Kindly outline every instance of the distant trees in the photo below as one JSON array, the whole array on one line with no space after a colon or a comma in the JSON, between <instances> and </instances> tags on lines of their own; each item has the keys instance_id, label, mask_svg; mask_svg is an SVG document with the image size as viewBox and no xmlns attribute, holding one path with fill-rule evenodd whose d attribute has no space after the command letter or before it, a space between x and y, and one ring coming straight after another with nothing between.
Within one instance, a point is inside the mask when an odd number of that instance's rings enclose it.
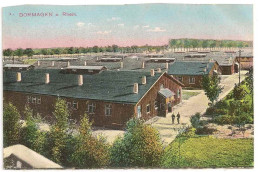
<instances>
[{"instance_id":1,"label":"distant trees","mask_svg":"<svg viewBox=\"0 0 260 172\"><path fill-rule=\"evenodd\" d=\"M34 51L30 48L26 48L24 51L24 54L28 56L26 57L32 57L34 55Z\"/></svg>"},{"instance_id":2,"label":"distant trees","mask_svg":"<svg viewBox=\"0 0 260 172\"><path fill-rule=\"evenodd\" d=\"M20 135L21 124L20 121L20 115L18 111L14 105L10 103L8 104L4 104L3 113L3 139L4 147L5 147L19 143Z\"/></svg>"},{"instance_id":3,"label":"distant trees","mask_svg":"<svg viewBox=\"0 0 260 172\"><path fill-rule=\"evenodd\" d=\"M200 39L171 39L169 42L169 46L173 48L192 48L212 48L210 49L217 47L237 47L241 48L245 47L249 47L252 43L248 41L242 41L224 40L218 40Z\"/></svg>"},{"instance_id":4,"label":"distant trees","mask_svg":"<svg viewBox=\"0 0 260 172\"><path fill-rule=\"evenodd\" d=\"M123 138L118 138L114 143L111 149L111 165L115 167L159 167L161 158L163 152L162 143L161 143L158 131L149 125L145 125L142 120L136 119L130 119L127 123L126 132Z\"/></svg>"},{"instance_id":5,"label":"distant trees","mask_svg":"<svg viewBox=\"0 0 260 172\"><path fill-rule=\"evenodd\" d=\"M202 86L204 90L206 95L211 102L212 106L214 103L218 98L220 93L222 92L223 88L219 86L220 81L220 77L219 79L218 75L214 75L212 76L208 75L204 75L202 81Z\"/></svg>"},{"instance_id":6,"label":"distant trees","mask_svg":"<svg viewBox=\"0 0 260 172\"><path fill-rule=\"evenodd\" d=\"M17 48L19 49L15 50L14 54L19 57L23 56L24 54L24 50L20 48Z\"/></svg>"}]
</instances>

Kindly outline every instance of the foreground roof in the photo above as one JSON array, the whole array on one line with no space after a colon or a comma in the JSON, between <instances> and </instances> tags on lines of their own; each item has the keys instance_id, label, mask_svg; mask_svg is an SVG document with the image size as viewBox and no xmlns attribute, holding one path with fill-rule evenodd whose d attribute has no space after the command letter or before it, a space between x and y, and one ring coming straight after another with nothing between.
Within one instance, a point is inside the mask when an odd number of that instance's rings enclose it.
<instances>
[{"instance_id":1,"label":"foreground roof","mask_svg":"<svg viewBox=\"0 0 260 172\"><path fill-rule=\"evenodd\" d=\"M212 68L214 66L215 62L206 62L188 61L177 61L170 65L169 64L168 74L171 75L199 75L208 74ZM206 71L204 71L205 69L206 67Z\"/></svg>"},{"instance_id":2,"label":"foreground roof","mask_svg":"<svg viewBox=\"0 0 260 172\"><path fill-rule=\"evenodd\" d=\"M164 89L160 89L159 94L161 94L163 97L168 98L174 96L174 94L171 90L167 88L162 88Z\"/></svg>"},{"instance_id":3,"label":"foreground roof","mask_svg":"<svg viewBox=\"0 0 260 172\"><path fill-rule=\"evenodd\" d=\"M25 64L5 64L4 67L9 68L9 67L14 68L27 68L33 65Z\"/></svg>"},{"instance_id":4,"label":"foreground roof","mask_svg":"<svg viewBox=\"0 0 260 172\"><path fill-rule=\"evenodd\" d=\"M58 168L62 168L62 166L61 166L39 154L23 145L18 144L6 148L5 147L3 151L4 155L4 158L7 158L11 156L12 155L18 158L31 166L31 167L40 169L47 168L52 168L56 169Z\"/></svg>"},{"instance_id":5,"label":"foreground roof","mask_svg":"<svg viewBox=\"0 0 260 172\"><path fill-rule=\"evenodd\" d=\"M164 73L155 73L155 76L150 76L150 72L130 71L104 71L99 74L91 75L83 75L84 82L82 86L78 86L78 75L74 74L63 74L57 69L36 69L38 70L23 71L21 72L22 78L22 82L16 82L16 72L12 71L5 71L3 75L3 79L4 83L3 89L7 91L13 91L57 96L66 97L87 99L94 100L99 100L133 104L137 103L143 96L151 87ZM138 94L133 94L133 87L134 83L139 83L139 90ZM45 85L45 73L49 73L50 79L50 83ZM147 77L147 84L143 85L141 83L143 75Z\"/></svg>"}]
</instances>

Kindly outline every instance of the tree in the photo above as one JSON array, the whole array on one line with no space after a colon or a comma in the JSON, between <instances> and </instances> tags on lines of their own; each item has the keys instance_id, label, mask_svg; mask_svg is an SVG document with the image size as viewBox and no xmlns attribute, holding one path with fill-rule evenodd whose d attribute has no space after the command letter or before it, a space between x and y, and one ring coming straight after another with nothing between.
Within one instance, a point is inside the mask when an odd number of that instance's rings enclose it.
<instances>
[{"instance_id":1,"label":"tree","mask_svg":"<svg viewBox=\"0 0 260 172\"><path fill-rule=\"evenodd\" d=\"M20 118L21 118L19 113L15 106L13 104L9 103L10 104L4 104L3 115L3 135L4 147L5 147L16 144L19 142L20 136L20 131L21 127Z\"/></svg>"},{"instance_id":2,"label":"tree","mask_svg":"<svg viewBox=\"0 0 260 172\"><path fill-rule=\"evenodd\" d=\"M93 52L96 53L100 52L99 51L99 47L98 46L94 46L93 48Z\"/></svg>"},{"instance_id":3,"label":"tree","mask_svg":"<svg viewBox=\"0 0 260 172\"><path fill-rule=\"evenodd\" d=\"M24 52L24 50L20 48L16 50L14 51L16 52L14 52L16 56L20 57L23 56Z\"/></svg>"},{"instance_id":4,"label":"tree","mask_svg":"<svg viewBox=\"0 0 260 172\"><path fill-rule=\"evenodd\" d=\"M53 114L55 118L55 123L51 126L50 135L50 152L52 160L53 160L58 163L59 163L63 162L65 158L63 153L65 150L66 143L66 139L68 135L68 131L69 123L68 124L69 111L67 107L66 101L62 99L58 98L55 104L55 109Z\"/></svg>"},{"instance_id":5,"label":"tree","mask_svg":"<svg viewBox=\"0 0 260 172\"><path fill-rule=\"evenodd\" d=\"M223 89L224 88L219 86L220 81L220 77L219 79L218 75L214 75L212 76L208 75L204 75L202 81L202 86L204 90L206 95L211 102L212 106L214 104L214 100L215 102L218 98L220 93L221 93Z\"/></svg>"},{"instance_id":6,"label":"tree","mask_svg":"<svg viewBox=\"0 0 260 172\"><path fill-rule=\"evenodd\" d=\"M26 48L24 52L25 55L26 53L27 57L32 57L34 55L34 51L30 48Z\"/></svg>"},{"instance_id":7,"label":"tree","mask_svg":"<svg viewBox=\"0 0 260 172\"><path fill-rule=\"evenodd\" d=\"M106 141L103 137L97 138L93 137L92 134L91 128L92 124L89 120L88 116L85 113L81 120L79 130L79 134L76 138L76 141L74 146L75 148L74 152L72 154L71 160L73 165L77 168L97 168L104 167L108 165L109 159L109 146L106 142Z\"/></svg>"},{"instance_id":8,"label":"tree","mask_svg":"<svg viewBox=\"0 0 260 172\"><path fill-rule=\"evenodd\" d=\"M4 50L3 51L3 55L5 56L9 56L9 57L13 55L13 50L9 48Z\"/></svg>"},{"instance_id":9,"label":"tree","mask_svg":"<svg viewBox=\"0 0 260 172\"><path fill-rule=\"evenodd\" d=\"M149 125L145 125L142 120L136 119L130 119L127 123L126 129L126 133L125 133L123 138L118 138L114 143L111 149L111 165L115 167L159 167L161 158L163 152L162 143L161 143L158 131Z\"/></svg>"}]
</instances>

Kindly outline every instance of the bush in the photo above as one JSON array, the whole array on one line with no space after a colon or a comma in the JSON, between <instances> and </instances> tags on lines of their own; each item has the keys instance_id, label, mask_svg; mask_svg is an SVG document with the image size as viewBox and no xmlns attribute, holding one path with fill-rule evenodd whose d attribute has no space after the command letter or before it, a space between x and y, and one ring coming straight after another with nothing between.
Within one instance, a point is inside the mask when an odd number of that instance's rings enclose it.
<instances>
[{"instance_id":1,"label":"bush","mask_svg":"<svg viewBox=\"0 0 260 172\"><path fill-rule=\"evenodd\" d=\"M214 119L214 123L215 121L216 123L221 125L226 124L233 124L234 123L234 119L235 117L234 116L226 115L220 115L222 116L218 116Z\"/></svg>"},{"instance_id":2,"label":"bush","mask_svg":"<svg viewBox=\"0 0 260 172\"><path fill-rule=\"evenodd\" d=\"M196 113L196 114L190 117L190 121L192 125L192 127L197 128L201 127L200 117L200 113Z\"/></svg>"},{"instance_id":3,"label":"bush","mask_svg":"<svg viewBox=\"0 0 260 172\"><path fill-rule=\"evenodd\" d=\"M92 124L90 123L88 118L85 114L81 120L79 131L79 135L76 138L74 146L75 146L74 152L72 152L71 161L72 165L76 167L77 168L98 168L107 166L109 162L109 146L106 142L106 139L101 136L101 137L96 138L92 136L91 127ZM73 149L71 146L70 149L72 148L73 151Z\"/></svg>"},{"instance_id":4,"label":"bush","mask_svg":"<svg viewBox=\"0 0 260 172\"><path fill-rule=\"evenodd\" d=\"M163 151L158 131L149 125L145 125L142 120L136 119L130 119L127 124L127 128L123 138L118 138L114 143L111 149L111 165L114 167L159 167L161 158Z\"/></svg>"},{"instance_id":5,"label":"bush","mask_svg":"<svg viewBox=\"0 0 260 172\"><path fill-rule=\"evenodd\" d=\"M216 131L218 130L211 128L207 128L209 127L205 126L201 128L197 128L196 130L196 134L201 135L211 135L212 134Z\"/></svg>"},{"instance_id":6,"label":"bush","mask_svg":"<svg viewBox=\"0 0 260 172\"><path fill-rule=\"evenodd\" d=\"M20 132L21 128L20 119L21 118L19 113L15 106L13 104L9 103L10 104L4 104L3 115L3 137L4 147L5 147L19 143L20 137Z\"/></svg>"}]
</instances>

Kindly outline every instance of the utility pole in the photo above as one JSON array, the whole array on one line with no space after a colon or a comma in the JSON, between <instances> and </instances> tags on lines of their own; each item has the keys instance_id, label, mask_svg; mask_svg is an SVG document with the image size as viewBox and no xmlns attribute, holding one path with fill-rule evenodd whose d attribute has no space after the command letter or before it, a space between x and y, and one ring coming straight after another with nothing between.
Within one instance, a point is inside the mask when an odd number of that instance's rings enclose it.
<instances>
[{"instance_id":1,"label":"utility pole","mask_svg":"<svg viewBox=\"0 0 260 172\"><path fill-rule=\"evenodd\" d=\"M239 53L239 86L240 84L240 72L241 68L240 63L240 59L242 50L240 48Z\"/></svg>"}]
</instances>

